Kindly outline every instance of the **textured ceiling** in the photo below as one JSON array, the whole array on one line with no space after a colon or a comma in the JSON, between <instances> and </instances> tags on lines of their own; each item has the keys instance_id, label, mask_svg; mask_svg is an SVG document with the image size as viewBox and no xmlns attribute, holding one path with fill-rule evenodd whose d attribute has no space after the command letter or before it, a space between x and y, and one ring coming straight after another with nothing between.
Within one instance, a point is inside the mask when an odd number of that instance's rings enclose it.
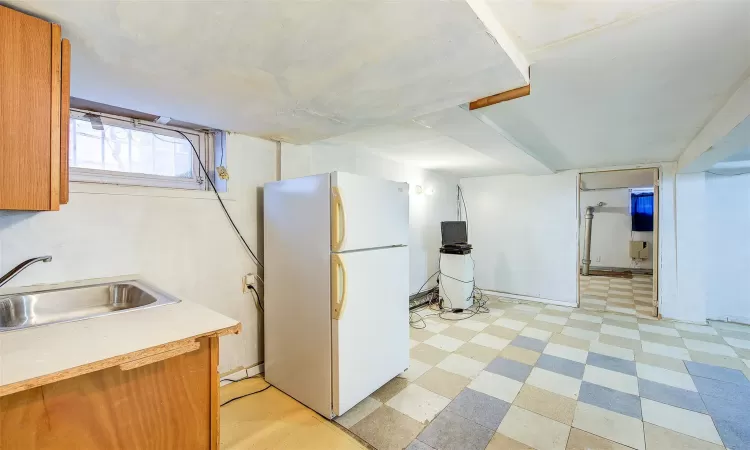
<instances>
[{"instance_id":1,"label":"textured ceiling","mask_svg":"<svg viewBox=\"0 0 750 450\"><path fill-rule=\"evenodd\" d=\"M14 6L60 23L73 46L71 94L80 98L258 136L302 143L429 113L524 84L522 73L508 58L464 0L438 1L427 0L354 2L346 0L308 1L267 0L263 1L97 1L60 0L54 1L10 1Z\"/></svg>"}]
</instances>

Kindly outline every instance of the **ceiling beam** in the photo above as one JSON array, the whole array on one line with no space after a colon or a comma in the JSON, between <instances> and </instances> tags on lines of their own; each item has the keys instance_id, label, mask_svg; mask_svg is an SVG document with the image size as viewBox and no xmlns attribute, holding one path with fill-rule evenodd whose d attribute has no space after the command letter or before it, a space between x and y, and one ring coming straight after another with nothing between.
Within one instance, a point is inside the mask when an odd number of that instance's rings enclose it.
<instances>
[{"instance_id":1,"label":"ceiling beam","mask_svg":"<svg viewBox=\"0 0 750 450\"><path fill-rule=\"evenodd\" d=\"M527 59L512 39L510 35L500 23L491 9L486 0L466 0L468 4L486 28L488 33L503 50L513 63L527 84L529 83L529 64Z\"/></svg>"},{"instance_id":2,"label":"ceiling beam","mask_svg":"<svg viewBox=\"0 0 750 450\"><path fill-rule=\"evenodd\" d=\"M469 110L475 110L499 103L529 95L531 91L531 84L524 86L486 97L473 101L469 103Z\"/></svg>"},{"instance_id":3,"label":"ceiling beam","mask_svg":"<svg viewBox=\"0 0 750 450\"><path fill-rule=\"evenodd\" d=\"M678 161L678 173L700 172L708 170L716 163L722 161L736 152L750 145L746 140L745 127L739 126L745 121L750 121L750 77L748 77L729 99L725 105L713 116L696 136L681 155Z\"/></svg>"}]
</instances>

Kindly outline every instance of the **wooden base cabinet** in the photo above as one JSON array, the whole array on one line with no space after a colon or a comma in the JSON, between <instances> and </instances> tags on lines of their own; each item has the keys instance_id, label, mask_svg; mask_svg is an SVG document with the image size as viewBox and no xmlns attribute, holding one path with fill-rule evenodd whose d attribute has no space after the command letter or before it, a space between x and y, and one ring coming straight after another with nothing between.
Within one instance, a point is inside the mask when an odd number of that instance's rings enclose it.
<instances>
[{"instance_id":1,"label":"wooden base cabinet","mask_svg":"<svg viewBox=\"0 0 750 450\"><path fill-rule=\"evenodd\" d=\"M0 450L67 449L83 450L100 449L218 449L219 437L218 357L218 337L203 337L183 353L166 359L152 358L139 360L9 395L0 398Z\"/></svg>"}]
</instances>

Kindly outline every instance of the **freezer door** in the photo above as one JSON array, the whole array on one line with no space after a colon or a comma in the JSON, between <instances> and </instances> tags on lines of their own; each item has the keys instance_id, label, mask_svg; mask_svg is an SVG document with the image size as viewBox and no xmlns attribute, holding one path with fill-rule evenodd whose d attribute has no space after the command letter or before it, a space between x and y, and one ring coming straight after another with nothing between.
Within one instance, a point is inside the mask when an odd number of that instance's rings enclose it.
<instances>
[{"instance_id":1,"label":"freezer door","mask_svg":"<svg viewBox=\"0 0 750 450\"><path fill-rule=\"evenodd\" d=\"M408 184L334 171L332 175L331 230L331 243L333 252L339 252L402 245L407 245L409 236L409 207Z\"/></svg>"},{"instance_id":2,"label":"freezer door","mask_svg":"<svg viewBox=\"0 0 750 450\"><path fill-rule=\"evenodd\" d=\"M408 251L408 247L396 247L368 251L332 254L332 310L333 407L335 415L341 415L407 368L409 364Z\"/></svg>"}]
</instances>

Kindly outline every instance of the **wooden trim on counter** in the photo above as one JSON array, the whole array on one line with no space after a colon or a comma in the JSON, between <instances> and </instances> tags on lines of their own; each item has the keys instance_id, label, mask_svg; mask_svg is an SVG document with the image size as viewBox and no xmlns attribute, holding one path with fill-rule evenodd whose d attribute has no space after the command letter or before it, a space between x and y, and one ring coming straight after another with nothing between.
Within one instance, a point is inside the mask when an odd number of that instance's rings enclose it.
<instances>
[{"instance_id":1,"label":"wooden trim on counter","mask_svg":"<svg viewBox=\"0 0 750 450\"><path fill-rule=\"evenodd\" d=\"M121 370L125 371L134 369L168 359L177 356L197 350L200 348L200 342L195 341L187 345L164 352L156 354L143 358L124 363L119 366Z\"/></svg>"},{"instance_id":2,"label":"wooden trim on counter","mask_svg":"<svg viewBox=\"0 0 750 450\"><path fill-rule=\"evenodd\" d=\"M56 24L51 24L51 99L50 118L51 122L50 135L50 199L49 210L59 210L60 201L61 151L61 132L60 128L61 120L61 95L62 85L61 68L62 64L61 29L60 25Z\"/></svg>"},{"instance_id":3,"label":"wooden trim on counter","mask_svg":"<svg viewBox=\"0 0 750 450\"><path fill-rule=\"evenodd\" d=\"M70 76L71 46L68 39L63 39L61 44L62 52L61 94L60 127L60 204L67 204L69 200L69 135L70 113Z\"/></svg>"},{"instance_id":4,"label":"wooden trim on counter","mask_svg":"<svg viewBox=\"0 0 750 450\"><path fill-rule=\"evenodd\" d=\"M59 381L120 365L188 346L197 339L204 337L217 338L226 335L240 333L242 326L240 322L233 326L167 343L129 353L79 366L38 377L6 385L0 387L0 397L34 388Z\"/></svg>"}]
</instances>

